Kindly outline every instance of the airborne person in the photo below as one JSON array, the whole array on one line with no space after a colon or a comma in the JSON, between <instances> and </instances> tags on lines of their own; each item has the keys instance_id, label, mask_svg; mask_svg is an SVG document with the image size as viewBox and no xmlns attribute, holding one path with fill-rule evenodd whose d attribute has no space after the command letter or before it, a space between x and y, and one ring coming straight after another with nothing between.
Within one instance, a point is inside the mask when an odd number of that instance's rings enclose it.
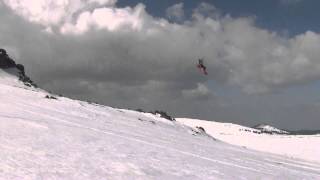
<instances>
[{"instance_id":1,"label":"airborne person","mask_svg":"<svg viewBox=\"0 0 320 180\"><path fill-rule=\"evenodd\" d=\"M206 70L206 68L203 63L203 58L198 60L198 65L197 66L200 71L205 75L209 75L208 74Z\"/></svg>"}]
</instances>

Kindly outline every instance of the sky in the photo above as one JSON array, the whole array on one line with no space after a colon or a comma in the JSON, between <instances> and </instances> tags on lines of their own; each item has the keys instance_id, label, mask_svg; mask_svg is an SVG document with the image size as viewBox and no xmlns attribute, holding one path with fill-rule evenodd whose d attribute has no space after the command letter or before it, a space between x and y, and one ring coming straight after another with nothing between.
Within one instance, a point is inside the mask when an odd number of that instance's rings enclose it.
<instances>
[{"instance_id":1,"label":"sky","mask_svg":"<svg viewBox=\"0 0 320 180\"><path fill-rule=\"evenodd\" d=\"M318 20L320 13L317 9L320 2L313 0L274 0L262 1L246 0L242 1L220 0L164 0L160 1L146 0L2 0L0 4L0 43L17 62L24 64L28 75L41 87L52 92L74 98L96 102L114 107L147 110L163 110L176 117L186 117L234 123L251 126L261 123L267 123L280 128L292 130L305 129L320 129L320 59L320 38ZM208 72L207 76L201 74L196 67L197 58L204 58Z\"/></svg>"}]
</instances>

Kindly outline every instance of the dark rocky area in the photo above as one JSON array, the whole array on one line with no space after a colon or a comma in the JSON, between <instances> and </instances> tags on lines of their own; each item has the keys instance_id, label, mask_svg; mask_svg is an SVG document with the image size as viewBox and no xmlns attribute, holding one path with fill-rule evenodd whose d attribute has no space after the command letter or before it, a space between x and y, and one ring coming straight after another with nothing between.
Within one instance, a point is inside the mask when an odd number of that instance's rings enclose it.
<instances>
[{"instance_id":1,"label":"dark rocky area","mask_svg":"<svg viewBox=\"0 0 320 180\"><path fill-rule=\"evenodd\" d=\"M151 113L156 115L160 115L160 117L164 118L171 121L176 121L175 118L172 117L165 112L164 111L160 111L156 110L155 112L151 112Z\"/></svg>"},{"instance_id":2,"label":"dark rocky area","mask_svg":"<svg viewBox=\"0 0 320 180\"><path fill-rule=\"evenodd\" d=\"M16 64L16 62L11 58L10 57L7 53L5 49L0 49L0 69L2 69L8 72L8 73L12 73L14 71L11 71L12 69L16 70L17 74L16 74L19 78L19 80L23 82L26 86L33 87L37 87L37 86L25 73L25 69L23 65L21 64Z\"/></svg>"},{"instance_id":3,"label":"dark rocky area","mask_svg":"<svg viewBox=\"0 0 320 180\"><path fill-rule=\"evenodd\" d=\"M49 99L53 99L57 100L57 97L56 97L52 95L46 95L45 98Z\"/></svg>"},{"instance_id":4,"label":"dark rocky area","mask_svg":"<svg viewBox=\"0 0 320 180\"><path fill-rule=\"evenodd\" d=\"M149 113L160 116L161 117L171 121L176 121L175 118L169 115L168 114L167 112L163 111L155 110L157 111L152 111L148 112ZM144 110L139 108L140 109L135 109L135 111L145 113L148 113L145 111Z\"/></svg>"}]
</instances>

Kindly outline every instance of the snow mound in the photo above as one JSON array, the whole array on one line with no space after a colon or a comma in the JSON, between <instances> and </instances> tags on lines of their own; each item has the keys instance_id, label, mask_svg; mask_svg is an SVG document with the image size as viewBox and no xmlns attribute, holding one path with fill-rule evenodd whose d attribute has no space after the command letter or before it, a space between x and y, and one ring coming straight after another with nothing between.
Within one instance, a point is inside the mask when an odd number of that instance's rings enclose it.
<instances>
[{"instance_id":1,"label":"snow mound","mask_svg":"<svg viewBox=\"0 0 320 180\"><path fill-rule=\"evenodd\" d=\"M276 128L270 125L264 124L259 124L259 125L252 127L259 130L263 133L276 134L289 134L289 132Z\"/></svg>"}]
</instances>

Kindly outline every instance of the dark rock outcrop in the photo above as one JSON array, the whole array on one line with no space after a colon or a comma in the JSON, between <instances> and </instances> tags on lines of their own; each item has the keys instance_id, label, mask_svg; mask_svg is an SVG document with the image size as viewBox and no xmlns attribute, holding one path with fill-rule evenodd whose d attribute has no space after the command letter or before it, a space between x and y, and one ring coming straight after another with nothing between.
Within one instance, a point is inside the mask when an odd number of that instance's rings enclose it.
<instances>
[{"instance_id":1,"label":"dark rock outcrop","mask_svg":"<svg viewBox=\"0 0 320 180\"><path fill-rule=\"evenodd\" d=\"M53 99L57 100L58 98L54 96L50 95L46 95L45 98L49 99Z\"/></svg>"},{"instance_id":2,"label":"dark rock outcrop","mask_svg":"<svg viewBox=\"0 0 320 180\"><path fill-rule=\"evenodd\" d=\"M17 72L14 74L18 76L20 81L21 81L26 85L30 87L37 87L37 86L25 73L25 69L23 65L21 64L16 64L14 60L10 58L5 49L0 49L0 69L3 69L9 73ZM17 71L12 71L13 68L13 70L15 69Z\"/></svg>"},{"instance_id":3,"label":"dark rock outcrop","mask_svg":"<svg viewBox=\"0 0 320 180\"><path fill-rule=\"evenodd\" d=\"M5 69L9 68L13 68L16 67L16 63L9 57L7 53L4 49L0 49L0 68Z\"/></svg>"},{"instance_id":4,"label":"dark rock outcrop","mask_svg":"<svg viewBox=\"0 0 320 180\"><path fill-rule=\"evenodd\" d=\"M172 117L165 112L164 111L160 111L156 110L155 112L151 112L152 114L159 115L161 117L171 121L176 121L175 118Z\"/></svg>"}]
</instances>

